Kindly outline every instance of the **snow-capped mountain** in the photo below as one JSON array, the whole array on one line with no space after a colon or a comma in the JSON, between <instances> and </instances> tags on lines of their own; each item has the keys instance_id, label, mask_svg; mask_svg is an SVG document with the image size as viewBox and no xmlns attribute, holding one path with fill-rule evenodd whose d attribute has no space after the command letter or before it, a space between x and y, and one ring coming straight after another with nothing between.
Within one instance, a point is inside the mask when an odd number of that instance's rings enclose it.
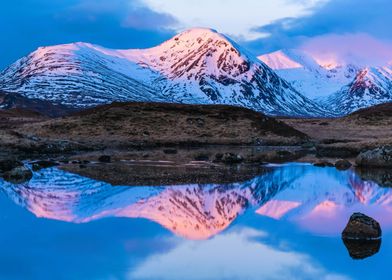
<instances>
[{"instance_id":1,"label":"snow-capped mountain","mask_svg":"<svg viewBox=\"0 0 392 280\"><path fill-rule=\"evenodd\" d=\"M354 80L335 93L328 97L324 102L325 106L341 115L346 115L363 108L365 108L392 101L392 66L386 66L384 67L371 67L362 69L356 76Z\"/></svg>"},{"instance_id":2,"label":"snow-capped mountain","mask_svg":"<svg viewBox=\"0 0 392 280\"><path fill-rule=\"evenodd\" d=\"M0 89L10 92L16 92L30 98L36 98L76 107L88 107L115 101L152 101L206 104L226 104L244 106L270 115L321 116L328 114L322 107L302 95L288 83L258 59L250 54L230 39L212 30L199 28L186 31L154 48L141 50L112 50L85 43L79 43L41 48L13 64L0 74Z\"/></svg>"},{"instance_id":3,"label":"snow-capped mountain","mask_svg":"<svg viewBox=\"0 0 392 280\"><path fill-rule=\"evenodd\" d=\"M257 57L278 73L278 75L290 82L295 89L311 99L319 99L330 95L338 91L354 79L360 68L357 66L351 64L343 65L323 65L318 62L315 57L301 50L289 49L285 49Z\"/></svg>"},{"instance_id":4,"label":"snow-capped mountain","mask_svg":"<svg viewBox=\"0 0 392 280\"><path fill-rule=\"evenodd\" d=\"M49 47L43 47L14 63L0 74L0 88L5 91L18 93L26 97L50 101L64 105L75 107L93 106L114 101L127 101L131 97L137 100L148 101L154 98L160 100L153 88L141 80L143 78L147 79L155 74L147 69L143 69L134 63L119 56L105 54L105 50L86 43L71 44Z\"/></svg>"},{"instance_id":5,"label":"snow-capped mountain","mask_svg":"<svg viewBox=\"0 0 392 280\"><path fill-rule=\"evenodd\" d=\"M305 95L309 98L317 101L330 111L334 112L338 115L346 115L360 109L392 101L392 67L390 63L383 67L364 67L352 64L323 64L319 63L317 58L309 54L299 50L281 50L260 56L259 59L276 71L280 76L290 82L294 88Z\"/></svg>"}]
</instances>

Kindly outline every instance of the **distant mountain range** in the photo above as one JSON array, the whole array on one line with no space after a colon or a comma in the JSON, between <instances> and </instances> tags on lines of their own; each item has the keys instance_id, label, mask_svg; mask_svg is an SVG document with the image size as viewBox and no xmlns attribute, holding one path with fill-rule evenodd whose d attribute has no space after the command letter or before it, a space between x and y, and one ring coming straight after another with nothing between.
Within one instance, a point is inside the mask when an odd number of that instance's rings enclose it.
<instances>
[{"instance_id":1,"label":"distant mountain range","mask_svg":"<svg viewBox=\"0 0 392 280\"><path fill-rule=\"evenodd\" d=\"M364 67L352 64L333 64L323 65L317 62L318 59L307 53L297 50L282 50L260 56L259 58L279 74L278 75L287 80L298 91L302 93L309 98L317 101L321 105L330 111L342 116L351 113L360 109L392 101L392 65L389 63L382 67Z\"/></svg>"},{"instance_id":2,"label":"distant mountain range","mask_svg":"<svg viewBox=\"0 0 392 280\"><path fill-rule=\"evenodd\" d=\"M229 38L210 29L197 28L186 31L156 47L148 49L120 50L108 49L87 43L77 43L40 48L27 56L20 59L0 73L0 90L32 99L48 101L55 105L77 108L84 108L119 101L167 102L197 104L225 104L242 106L274 116L321 117L343 115L361 108L392 100L391 85L391 68L387 67L363 69L354 65L348 65L333 67L319 65L314 58L302 52L294 50L279 51L256 58Z\"/></svg>"},{"instance_id":3,"label":"distant mountain range","mask_svg":"<svg viewBox=\"0 0 392 280\"><path fill-rule=\"evenodd\" d=\"M14 63L0 74L0 90L17 93L30 98L37 98L68 106L83 108L116 101L145 101L174 102L198 104L226 104L242 106L273 115L308 116L323 116L329 113L313 101L304 96L267 66L230 39L210 29L192 29L182 33L154 48L141 50L112 50L85 43L79 43L41 48Z\"/></svg>"}]
</instances>

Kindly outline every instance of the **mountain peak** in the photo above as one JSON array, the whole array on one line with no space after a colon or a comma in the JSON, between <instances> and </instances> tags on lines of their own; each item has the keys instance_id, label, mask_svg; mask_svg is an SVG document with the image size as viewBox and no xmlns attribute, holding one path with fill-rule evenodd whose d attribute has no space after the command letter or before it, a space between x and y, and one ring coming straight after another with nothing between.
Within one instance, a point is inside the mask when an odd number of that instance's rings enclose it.
<instances>
[{"instance_id":1,"label":"mountain peak","mask_svg":"<svg viewBox=\"0 0 392 280\"><path fill-rule=\"evenodd\" d=\"M195 50L199 51L207 47L213 48L213 50L217 50L230 49L235 50L240 56L240 52L243 52L237 44L229 38L213 29L205 28L192 28L182 32L158 46L151 49L157 51L157 50L171 52L178 52L182 53L186 51L190 52Z\"/></svg>"},{"instance_id":2,"label":"mountain peak","mask_svg":"<svg viewBox=\"0 0 392 280\"><path fill-rule=\"evenodd\" d=\"M364 108L392 101L392 95L390 90L392 87L392 69L386 66L384 67L366 67L358 71L353 81L339 91L330 96L326 101L326 104L330 109L335 111L342 115L345 115Z\"/></svg>"},{"instance_id":3,"label":"mountain peak","mask_svg":"<svg viewBox=\"0 0 392 280\"><path fill-rule=\"evenodd\" d=\"M113 50L83 42L42 48L17 62L0 74L0 89L12 92L17 92L27 97L56 101L64 105L72 105L78 107L89 107L114 101L149 101L206 104L225 104L242 106L271 115L293 115L297 116L310 115L326 115L325 109L303 96L268 67L229 38L212 29L202 28L193 28L185 31L156 47L148 49L124 50Z\"/></svg>"},{"instance_id":4,"label":"mountain peak","mask_svg":"<svg viewBox=\"0 0 392 280\"><path fill-rule=\"evenodd\" d=\"M297 61L290 55L291 51L285 50L279 50L274 52L259 56L258 58L266 64L271 68L275 70L302 68L303 68L303 65L298 61Z\"/></svg>"},{"instance_id":5,"label":"mountain peak","mask_svg":"<svg viewBox=\"0 0 392 280\"><path fill-rule=\"evenodd\" d=\"M260 56L258 58L274 70L284 79L290 82L292 86L299 92L304 94L309 98L319 100L320 98L324 98L337 91L349 83L355 78L358 68L352 65L338 66L330 68L327 66L320 64L317 57L303 50L291 49L283 49L278 51Z\"/></svg>"},{"instance_id":6,"label":"mountain peak","mask_svg":"<svg viewBox=\"0 0 392 280\"><path fill-rule=\"evenodd\" d=\"M174 37L174 38L178 37L187 36L197 36L202 35L217 36L221 36L221 35L217 30L209 28L200 27L196 27L194 28L190 28L186 30L183 31Z\"/></svg>"},{"instance_id":7,"label":"mountain peak","mask_svg":"<svg viewBox=\"0 0 392 280\"><path fill-rule=\"evenodd\" d=\"M201 42L211 40L216 40L229 41L231 40L224 35L213 29L207 28L192 28L184 31L173 37L170 41L172 40L182 42L197 41Z\"/></svg>"}]
</instances>

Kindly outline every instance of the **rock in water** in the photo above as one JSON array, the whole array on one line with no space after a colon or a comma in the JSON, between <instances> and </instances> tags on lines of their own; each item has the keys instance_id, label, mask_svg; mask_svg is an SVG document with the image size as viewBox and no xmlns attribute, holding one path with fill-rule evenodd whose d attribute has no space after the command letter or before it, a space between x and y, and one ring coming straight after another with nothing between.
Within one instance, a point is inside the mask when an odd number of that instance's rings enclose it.
<instances>
[{"instance_id":1,"label":"rock in water","mask_svg":"<svg viewBox=\"0 0 392 280\"><path fill-rule=\"evenodd\" d=\"M18 166L10 171L6 172L3 176L5 180L10 182L14 184L20 184L28 181L32 178L33 174L32 174L31 170L24 166Z\"/></svg>"},{"instance_id":2,"label":"rock in water","mask_svg":"<svg viewBox=\"0 0 392 280\"><path fill-rule=\"evenodd\" d=\"M372 218L365 215L361 213L354 213L350 218L348 223L342 233L342 239L363 240L371 240L380 239L382 233L381 228L378 222Z\"/></svg>"},{"instance_id":3,"label":"rock in water","mask_svg":"<svg viewBox=\"0 0 392 280\"><path fill-rule=\"evenodd\" d=\"M10 160L6 159L8 160L0 160L0 173L3 173L8 172L17 167L23 166L23 163L19 161L15 160Z\"/></svg>"},{"instance_id":4,"label":"rock in water","mask_svg":"<svg viewBox=\"0 0 392 280\"><path fill-rule=\"evenodd\" d=\"M110 163L111 161L111 157L107 155L103 155L99 157L98 160L99 162L106 163Z\"/></svg>"},{"instance_id":5,"label":"rock in water","mask_svg":"<svg viewBox=\"0 0 392 280\"><path fill-rule=\"evenodd\" d=\"M384 146L378 148L360 153L356 159L356 163L358 166L379 167L392 167L392 146Z\"/></svg>"},{"instance_id":6,"label":"rock in water","mask_svg":"<svg viewBox=\"0 0 392 280\"><path fill-rule=\"evenodd\" d=\"M350 256L354 259L363 259L374 255L379 252L381 245L381 239L373 240L361 240L347 239L343 239L344 244L346 247L348 251Z\"/></svg>"},{"instance_id":7,"label":"rock in water","mask_svg":"<svg viewBox=\"0 0 392 280\"><path fill-rule=\"evenodd\" d=\"M223 154L221 161L226 164L238 164L244 161L243 157L240 155L239 155L232 153L227 153Z\"/></svg>"},{"instance_id":8,"label":"rock in water","mask_svg":"<svg viewBox=\"0 0 392 280\"><path fill-rule=\"evenodd\" d=\"M32 163L32 167L33 171L38 171L42 169L53 167L59 165L55 162L50 160L40 160Z\"/></svg>"},{"instance_id":9,"label":"rock in water","mask_svg":"<svg viewBox=\"0 0 392 280\"><path fill-rule=\"evenodd\" d=\"M335 166L331 163L327 161L319 161L313 164L313 165L317 167L324 167L322 168L327 167L331 167Z\"/></svg>"},{"instance_id":10,"label":"rock in water","mask_svg":"<svg viewBox=\"0 0 392 280\"><path fill-rule=\"evenodd\" d=\"M341 171L348 170L352 165L349 161L344 159L339 159L341 160L338 160L335 164L336 169L341 170Z\"/></svg>"}]
</instances>

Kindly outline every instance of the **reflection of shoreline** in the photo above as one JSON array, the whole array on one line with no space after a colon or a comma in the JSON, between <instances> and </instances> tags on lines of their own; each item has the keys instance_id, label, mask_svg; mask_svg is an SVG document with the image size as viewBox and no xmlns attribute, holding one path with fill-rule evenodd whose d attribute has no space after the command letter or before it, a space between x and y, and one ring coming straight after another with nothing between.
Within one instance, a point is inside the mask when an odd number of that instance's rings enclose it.
<instances>
[{"instance_id":1,"label":"reflection of shoreline","mask_svg":"<svg viewBox=\"0 0 392 280\"><path fill-rule=\"evenodd\" d=\"M257 176L266 172L266 168L261 165L257 164L226 165L203 162L192 162L185 164L180 164L169 161L150 161L146 160L141 162L118 162L103 164L87 164L81 169L78 165L72 164L61 166L62 170L95 180L106 182L113 185L131 186L136 185L141 186L203 184L228 184L234 182L242 182L250 180Z\"/></svg>"},{"instance_id":2,"label":"reflection of shoreline","mask_svg":"<svg viewBox=\"0 0 392 280\"><path fill-rule=\"evenodd\" d=\"M388 188L379 188L375 183L363 182L353 171L339 172L332 168L319 168L308 165L284 165L271 168L261 175L243 183L202 185L198 184L178 186L154 187L117 187L56 169L47 169L35 174L29 185L12 185L3 181L1 188L14 201L39 217L78 223L84 223L103 218L112 217L145 218L156 222L176 234L189 239L207 239L227 228L236 218L250 208L255 209L258 214L276 219L287 219L316 234L336 235L340 233L350 214L355 210L363 208L385 225L392 225L391 204L392 197Z\"/></svg>"},{"instance_id":3,"label":"reflection of shoreline","mask_svg":"<svg viewBox=\"0 0 392 280\"><path fill-rule=\"evenodd\" d=\"M383 187L392 187L392 170L389 168L356 168L355 170L358 175L362 178L362 180L368 181L372 181Z\"/></svg>"}]
</instances>

